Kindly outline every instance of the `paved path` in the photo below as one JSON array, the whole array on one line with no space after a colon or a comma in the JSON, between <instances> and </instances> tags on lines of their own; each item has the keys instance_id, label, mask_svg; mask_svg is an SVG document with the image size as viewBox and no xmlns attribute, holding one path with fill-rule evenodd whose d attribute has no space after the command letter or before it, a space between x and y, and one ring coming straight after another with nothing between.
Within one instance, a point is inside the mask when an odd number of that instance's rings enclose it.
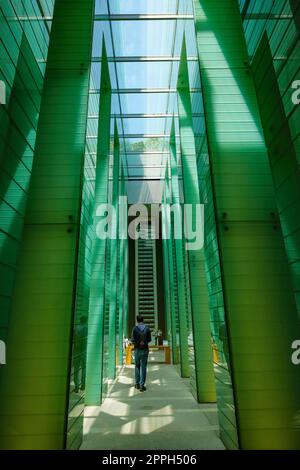
<instances>
[{"instance_id":1,"label":"paved path","mask_svg":"<svg viewBox=\"0 0 300 470\"><path fill-rule=\"evenodd\" d=\"M216 406L211 404L197 404L189 390L189 380L181 379L173 366L161 364L150 364L148 368L147 391L142 393L134 389L133 371L134 366L125 367L113 387L109 396L100 407L86 407L84 426L84 439L81 449L107 450L142 449L146 450L215 449L225 449L218 435L218 426Z\"/></svg>"}]
</instances>

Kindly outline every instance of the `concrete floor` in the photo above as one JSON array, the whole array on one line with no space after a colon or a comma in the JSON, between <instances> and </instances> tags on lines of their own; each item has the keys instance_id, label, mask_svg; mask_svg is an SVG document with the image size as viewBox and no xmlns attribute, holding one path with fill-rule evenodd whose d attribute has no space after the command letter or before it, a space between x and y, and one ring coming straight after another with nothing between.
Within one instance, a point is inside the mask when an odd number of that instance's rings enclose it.
<instances>
[{"instance_id":1,"label":"concrete floor","mask_svg":"<svg viewBox=\"0 0 300 470\"><path fill-rule=\"evenodd\" d=\"M162 364L150 363L148 367L147 391L142 393L134 389L134 366L128 366L124 368L113 386L109 397L105 399L101 407L86 407L85 411L84 432L84 438L81 449L102 450L122 450L126 449L135 450L177 450L190 449L194 450L209 449L222 450L224 446L218 436L218 423L216 406L211 404L197 404L189 390L189 380L181 379L173 366Z\"/></svg>"}]
</instances>

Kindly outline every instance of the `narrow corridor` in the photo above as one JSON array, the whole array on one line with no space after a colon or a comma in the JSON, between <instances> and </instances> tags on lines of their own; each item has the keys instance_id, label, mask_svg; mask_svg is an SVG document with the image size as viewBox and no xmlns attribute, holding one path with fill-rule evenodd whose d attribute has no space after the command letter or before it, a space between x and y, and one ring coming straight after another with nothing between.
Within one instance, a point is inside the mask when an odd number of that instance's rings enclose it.
<instances>
[{"instance_id":1,"label":"narrow corridor","mask_svg":"<svg viewBox=\"0 0 300 470\"><path fill-rule=\"evenodd\" d=\"M150 363L148 369L147 391L143 393L135 390L133 377L134 371L134 366L125 366L112 388L110 395L100 407L86 407L85 412L83 450L119 450L134 449L171 450L190 449L194 450L209 449L222 450L224 446L218 436L218 422L216 406L212 404L197 404L189 389L189 379L181 379L174 366L154 363Z\"/></svg>"},{"instance_id":2,"label":"narrow corridor","mask_svg":"<svg viewBox=\"0 0 300 470\"><path fill-rule=\"evenodd\" d=\"M102 454L123 454L126 449L176 455L199 450L300 450L300 0L0 0L0 450L65 450L94 449L98 466ZM142 351L149 342L150 360L146 394L135 390L131 345ZM150 329L152 341L140 330L133 339L132 330L142 322ZM230 453L216 452L222 466ZM87 468L85 452L79 454Z\"/></svg>"}]
</instances>

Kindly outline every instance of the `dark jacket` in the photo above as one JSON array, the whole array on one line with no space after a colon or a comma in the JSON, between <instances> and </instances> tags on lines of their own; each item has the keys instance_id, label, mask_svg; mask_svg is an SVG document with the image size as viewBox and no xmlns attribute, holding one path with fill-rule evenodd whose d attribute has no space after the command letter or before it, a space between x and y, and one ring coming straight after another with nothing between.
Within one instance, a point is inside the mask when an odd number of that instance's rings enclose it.
<instances>
[{"instance_id":1,"label":"dark jacket","mask_svg":"<svg viewBox=\"0 0 300 470\"><path fill-rule=\"evenodd\" d=\"M149 327L143 323L139 323L138 325L133 328L131 341L134 345L135 349L148 349L148 345L151 341L151 333ZM139 348L138 341L139 343L140 336L140 332L144 330L145 336L145 345L143 348Z\"/></svg>"}]
</instances>

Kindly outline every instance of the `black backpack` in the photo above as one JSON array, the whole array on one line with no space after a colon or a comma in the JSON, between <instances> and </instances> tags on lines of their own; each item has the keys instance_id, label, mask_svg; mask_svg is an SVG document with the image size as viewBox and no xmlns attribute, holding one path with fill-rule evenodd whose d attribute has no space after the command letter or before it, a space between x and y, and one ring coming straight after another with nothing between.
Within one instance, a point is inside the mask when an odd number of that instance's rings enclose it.
<instances>
[{"instance_id":1,"label":"black backpack","mask_svg":"<svg viewBox=\"0 0 300 470\"><path fill-rule=\"evenodd\" d=\"M138 328L139 333L139 337L137 342L137 346L139 349L143 349L147 347L146 332L146 325L143 330L141 330Z\"/></svg>"}]
</instances>

